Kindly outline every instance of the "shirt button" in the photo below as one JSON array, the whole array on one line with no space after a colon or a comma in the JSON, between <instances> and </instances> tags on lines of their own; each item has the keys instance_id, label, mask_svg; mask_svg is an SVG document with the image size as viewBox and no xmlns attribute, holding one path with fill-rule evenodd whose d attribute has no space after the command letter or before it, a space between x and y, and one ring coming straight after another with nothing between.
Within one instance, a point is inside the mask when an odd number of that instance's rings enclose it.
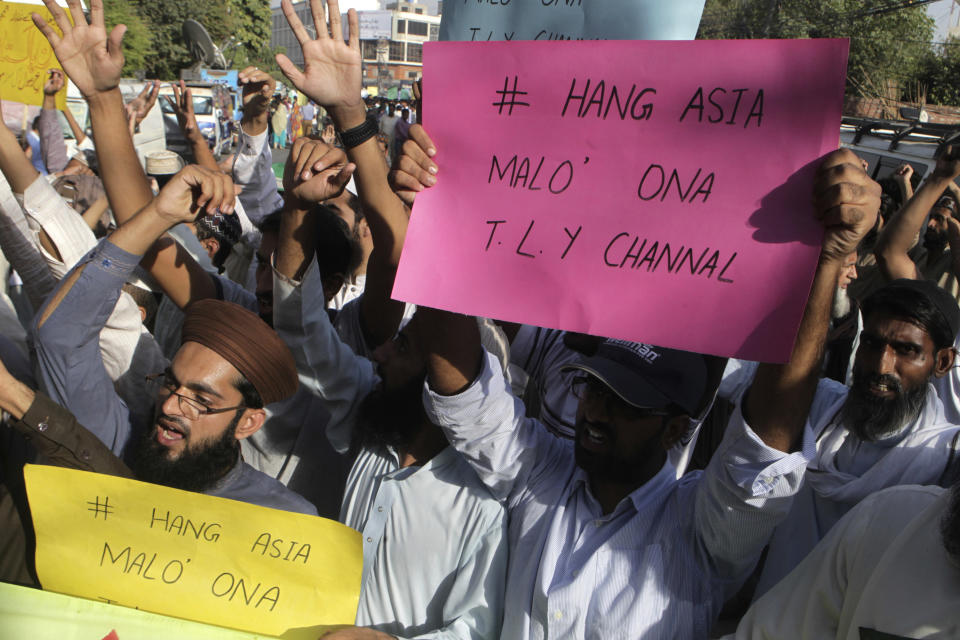
<instances>
[{"instance_id":1,"label":"shirt button","mask_svg":"<svg viewBox=\"0 0 960 640\"><path fill-rule=\"evenodd\" d=\"M377 509L378 512L382 512L383 510L382 506L378 506Z\"/></svg>"},{"instance_id":2,"label":"shirt button","mask_svg":"<svg viewBox=\"0 0 960 640\"><path fill-rule=\"evenodd\" d=\"M598 528L602 526L603 522L599 520L598 520L593 523L596 525L594 526Z\"/></svg>"},{"instance_id":3,"label":"shirt button","mask_svg":"<svg viewBox=\"0 0 960 640\"><path fill-rule=\"evenodd\" d=\"M91 456L90 452L85 449L80 451L80 457L84 460L89 460Z\"/></svg>"},{"instance_id":4,"label":"shirt button","mask_svg":"<svg viewBox=\"0 0 960 640\"><path fill-rule=\"evenodd\" d=\"M556 611L554 615L555 619L557 620L561 620L563 617L563 615L561 611Z\"/></svg>"},{"instance_id":5,"label":"shirt button","mask_svg":"<svg viewBox=\"0 0 960 640\"><path fill-rule=\"evenodd\" d=\"M37 430L40 432L45 432L48 428L48 424L45 422L40 422L37 426Z\"/></svg>"},{"instance_id":6,"label":"shirt button","mask_svg":"<svg viewBox=\"0 0 960 640\"><path fill-rule=\"evenodd\" d=\"M367 537L366 540L368 543L372 543L372 537Z\"/></svg>"}]
</instances>

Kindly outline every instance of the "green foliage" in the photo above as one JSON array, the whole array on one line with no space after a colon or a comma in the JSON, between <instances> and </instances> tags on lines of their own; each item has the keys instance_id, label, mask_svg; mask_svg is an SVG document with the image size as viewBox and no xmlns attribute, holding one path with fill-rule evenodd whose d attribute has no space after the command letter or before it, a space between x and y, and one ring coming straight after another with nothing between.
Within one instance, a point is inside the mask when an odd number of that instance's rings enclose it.
<instances>
[{"instance_id":1,"label":"green foliage","mask_svg":"<svg viewBox=\"0 0 960 640\"><path fill-rule=\"evenodd\" d=\"M851 38L848 72L848 89L860 92L879 91L890 80L897 80L901 86L906 86L917 78L921 66L927 58L935 24L922 6L873 15L866 14L872 9L891 6L888 0L707 0L698 38Z\"/></svg>"},{"instance_id":2,"label":"green foliage","mask_svg":"<svg viewBox=\"0 0 960 640\"><path fill-rule=\"evenodd\" d=\"M960 38L949 38L946 43L930 51L921 62L920 69L917 80L920 87L926 91L926 101L931 104L960 105Z\"/></svg>"},{"instance_id":3,"label":"green foliage","mask_svg":"<svg viewBox=\"0 0 960 640\"><path fill-rule=\"evenodd\" d=\"M108 33L116 24L124 24L127 28L124 38L123 45L125 60L123 71L124 76L133 76L146 70L147 61L153 54L152 42L149 29L146 22L139 14L134 6L127 0L104 0L104 16Z\"/></svg>"},{"instance_id":4,"label":"green foliage","mask_svg":"<svg viewBox=\"0 0 960 640\"><path fill-rule=\"evenodd\" d=\"M204 25L215 43L220 44L231 34L230 18L224 0L135 0L140 13L149 22L155 54L147 60L147 77L165 80L173 80L179 77L180 69L193 65L194 61L182 39L182 24L185 19L192 18Z\"/></svg>"},{"instance_id":5,"label":"green foliage","mask_svg":"<svg viewBox=\"0 0 960 640\"><path fill-rule=\"evenodd\" d=\"M267 59L275 66L272 59L273 52L270 48L271 26L271 10L268 2L261 0L227 0L227 9L230 19L231 33L240 44L227 57L233 56L235 68L240 69L251 64L264 69L268 67Z\"/></svg>"}]
</instances>

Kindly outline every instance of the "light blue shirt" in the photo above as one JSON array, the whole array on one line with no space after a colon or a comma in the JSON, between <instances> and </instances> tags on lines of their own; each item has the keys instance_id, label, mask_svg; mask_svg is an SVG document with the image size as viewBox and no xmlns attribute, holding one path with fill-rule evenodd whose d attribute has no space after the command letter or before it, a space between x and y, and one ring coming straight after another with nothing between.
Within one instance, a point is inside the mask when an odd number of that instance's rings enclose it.
<instances>
[{"instance_id":1,"label":"light blue shirt","mask_svg":"<svg viewBox=\"0 0 960 640\"><path fill-rule=\"evenodd\" d=\"M364 557L363 579L356 623L404 638L459 639L500 638L507 556L505 509L480 482L475 473L450 446L422 466L401 468L397 453L391 449L366 447L360 451L347 479L340 520L362 533ZM340 451L347 450L360 403L379 381L370 361L356 354L339 337L326 312L317 264L314 257L299 284L274 272L274 327L293 352L302 385L322 397L330 416L327 433L332 445Z\"/></svg>"},{"instance_id":2,"label":"light blue shirt","mask_svg":"<svg viewBox=\"0 0 960 640\"><path fill-rule=\"evenodd\" d=\"M452 446L461 452L483 481L508 507L510 555L502 637L517 640L532 638L647 639L706 639L726 597L731 596L754 565L773 528L785 517L813 450L812 437L805 431L803 452L788 454L768 447L741 421L733 420L706 473L691 473L677 480L671 463L605 515L590 491L586 475L575 463L572 441L555 438L536 421L525 416L523 404L510 394L497 361L488 356L479 378L459 396L440 396L425 388L424 396L429 418L444 429Z\"/></svg>"}]
</instances>

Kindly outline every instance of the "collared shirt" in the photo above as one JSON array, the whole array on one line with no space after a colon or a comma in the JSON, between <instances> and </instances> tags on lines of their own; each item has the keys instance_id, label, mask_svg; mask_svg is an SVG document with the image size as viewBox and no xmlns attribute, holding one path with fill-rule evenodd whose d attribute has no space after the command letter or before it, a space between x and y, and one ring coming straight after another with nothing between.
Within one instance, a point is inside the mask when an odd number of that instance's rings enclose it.
<instances>
[{"instance_id":1,"label":"collared shirt","mask_svg":"<svg viewBox=\"0 0 960 640\"><path fill-rule=\"evenodd\" d=\"M506 565L504 508L477 479L456 452L449 447L421 467L402 468L394 451L365 448L360 452L349 474L341 515L342 521L362 532L364 548L364 573L357 623L403 637L430 638L498 638L499 634ZM324 398L330 417L327 434L337 451L347 451L360 403L379 381L369 360L359 356L339 338L326 313L317 263L314 257L299 283L274 272L274 326L292 351L297 362L301 385L309 387Z\"/></svg>"},{"instance_id":2,"label":"collared shirt","mask_svg":"<svg viewBox=\"0 0 960 640\"><path fill-rule=\"evenodd\" d=\"M838 418L849 391L847 387L835 381L825 379L820 381L806 424L816 438L816 456L809 466L802 486L787 518L774 532L756 591L757 598L791 572L839 520L860 501L879 491L892 486L942 484L947 482L950 468L960 460L960 427L945 420L941 403L933 386L928 384L924 404L918 416L897 433L874 442L863 441L849 430Z\"/></svg>"},{"instance_id":3,"label":"collared shirt","mask_svg":"<svg viewBox=\"0 0 960 640\"><path fill-rule=\"evenodd\" d=\"M113 385L103 366L99 351L99 331L114 307L122 286L139 262L140 256L128 253L104 238L75 268L84 268L73 286L42 326L34 326L40 377L51 398L71 411L79 422L86 425L115 455L121 456L131 437L147 425L132 416L127 406L114 390ZM316 515L316 509L303 498L288 490L275 480L239 461L237 466L206 493L278 508ZM153 405L145 395L140 403ZM37 315L42 318L43 309Z\"/></svg>"},{"instance_id":4,"label":"collared shirt","mask_svg":"<svg viewBox=\"0 0 960 640\"><path fill-rule=\"evenodd\" d=\"M506 523L503 506L493 499L467 464L450 446L422 466L400 467L397 453L389 449L364 449L360 453L348 477L340 520L363 535L364 571L356 624L396 635L423 638L499 638L503 588L507 562Z\"/></svg>"},{"instance_id":5,"label":"collared shirt","mask_svg":"<svg viewBox=\"0 0 960 640\"><path fill-rule=\"evenodd\" d=\"M361 274L344 282L340 290L331 299L327 306L331 309L342 310L346 304L360 297L364 290L365 286L366 274Z\"/></svg>"},{"instance_id":6,"label":"collared shirt","mask_svg":"<svg viewBox=\"0 0 960 640\"><path fill-rule=\"evenodd\" d=\"M160 347L143 325L137 304L129 294L121 292L100 330L99 341L100 358L118 393L140 420L150 419L150 408L143 406L142 400L149 392L144 377L162 370L167 364ZM23 195L23 207L37 253L28 258L35 260L38 253L46 263L47 270L56 283L98 243L95 236L79 215L67 205L45 178L39 177L28 186ZM48 253L39 242L38 233L45 232L59 254L60 259Z\"/></svg>"},{"instance_id":7,"label":"collared shirt","mask_svg":"<svg viewBox=\"0 0 960 640\"><path fill-rule=\"evenodd\" d=\"M918 638L950 640L960 636L960 564L946 553L940 531L940 522L950 506L951 492L938 487L903 486L887 489L872 495L850 511L798 567L751 607L740 623L735 635L725 636L725 640L862 640L866 638ZM869 637L863 630L876 631Z\"/></svg>"},{"instance_id":8,"label":"collared shirt","mask_svg":"<svg viewBox=\"0 0 960 640\"><path fill-rule=\"evenodd\" d=\"M488 355L478 378L462 394L442 397L425 387L424 399L429 419L444 428L451 445L461 452L490 490L508 506L511 563L508 572L502 637L514 639L539 638L641 639L652 638L706 638L724 601L751 570L774 527L785 517L813 448L811 433L805 432L802 452L788 454L768 447L742 422L733 422L706 472L688 474L677 480L670 462L652 479L620 502L612 513L604 515L574 457L572 441L554 438L536 421L525 416L523 404L509 393L498 363Z\"/></svg>"},{"instance_id":9,"label":"collared shirt","mask_svg":"<svg viewBox=\"0 0 960 640\"><path fill-rule=\"evenodd\" d=\"M24 283L24 290L33 309L38 309L56 285L56 280L49 272L39 248L39 244L27 221L21 205L4 176L0 172L0 247L12 267L20 276ZM45 180L41 175L36 180Z\"/></svg>"}]
</instances>

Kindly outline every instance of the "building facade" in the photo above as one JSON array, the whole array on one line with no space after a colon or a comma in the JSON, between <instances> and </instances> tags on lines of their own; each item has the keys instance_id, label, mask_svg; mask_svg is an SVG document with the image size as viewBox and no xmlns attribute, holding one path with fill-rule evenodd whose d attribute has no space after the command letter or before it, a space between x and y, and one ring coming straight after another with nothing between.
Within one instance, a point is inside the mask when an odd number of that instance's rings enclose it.
<instances>
[{"instance_id":1,"label":"building facade","mask_svg":"<svg viewBox=\"0 0 960 640\"><path fill-rule=\"evenodd\" d=\"M387 35L386 30L376 34L361 32L361 47L364 69L363 82L365 89L387 91L396 87L409 87L422 73L422 52L424 42L438 40L441 16L432 13L428 4L403 0L386 3L385 10L390 12L389 37L374 37ZM302 67L303 61L302 50L280 7L272 9L271 47L285 47L287 56L296 64ZM316 36L308 1L293 3L294 10L311 35Z\"/></svg>"}]
</instances>

